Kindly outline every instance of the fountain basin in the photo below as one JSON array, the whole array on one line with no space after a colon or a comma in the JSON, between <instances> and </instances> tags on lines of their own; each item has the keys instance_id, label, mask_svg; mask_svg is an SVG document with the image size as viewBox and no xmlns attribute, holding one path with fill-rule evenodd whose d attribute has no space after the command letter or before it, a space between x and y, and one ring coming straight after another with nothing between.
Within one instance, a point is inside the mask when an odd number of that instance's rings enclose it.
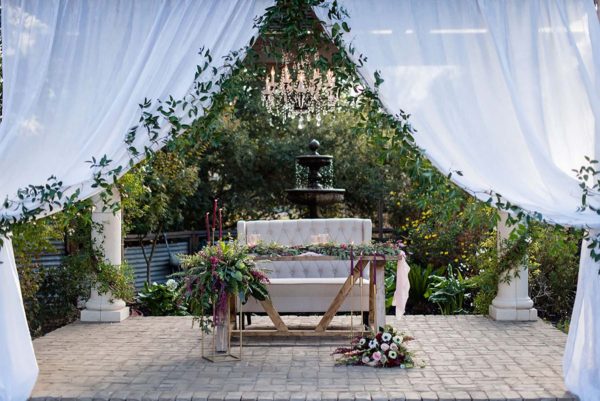
<instances>
[{"instance_id":1,"label":"fountain basin","mask_svg":"<svg viewBox=\"0 0 600 401\"><path fill-rule=\"evenodd\" d=\"M292 203L311 206L316 205L326 205L338 203L344 200L345 189L325 188L297 188L285 190L288 194L288 198Z\"/></svg>"}]
</instances>

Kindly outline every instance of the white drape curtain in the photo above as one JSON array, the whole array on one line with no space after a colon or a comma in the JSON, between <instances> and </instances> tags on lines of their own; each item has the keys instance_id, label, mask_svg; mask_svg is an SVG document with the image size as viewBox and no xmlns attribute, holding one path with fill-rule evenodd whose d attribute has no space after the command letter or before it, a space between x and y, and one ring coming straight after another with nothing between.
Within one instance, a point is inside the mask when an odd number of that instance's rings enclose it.
<instances>
[{"instance_id":1,"label":"white drape curtain","mask_svg":"<svg viewBox=\"0 0 600 401\"><path fill-rule=\"evenodd\" d=\"M491 191L531 212L538 212L553 222L577 226L600 227L600 216L590 212L578 212L582 194L572 170L585 164L584 156L600 157L600 97L600 29L592 0L509 0L505 1L487 0L341 0L340 5L348 10L350 30L348 41L356 48L355 54L364 54L368 59L361 72L368 85L373 86L373 74L378 70L384 80L379 90L380 99L389 112L396 114L401 109L411 114L410 122L416 130L415 141L443 173L461 171L463 175L453 174L455 182L479 198L487 201ZM584 248L582 252L578 292L564 362L566 386L585 401L597 400L600 395L600 295L599 266ZM327 21L327 10L317 7L315 11L323 21Z\"/></svg>"},{"instance_id":2,"label":"white drape curtain","mask_svg":"<svg viewBox=\"0 0 600 401\"><path fill-rule=\"evenodd\" d=\"M38 369L23 307L18 275L14 260L14 256L11 242L7 241L0 251L0 276L0 356L0 400L15 401L26 400L29 396L37 377Z\"/></svg>"},{"instance_id":3,"label":"white drape curtain","mask_svg":"<svg viewBox=\"0 0 600 401\"><path fill-rule=\"evenodd\" d=\"M113 160L112 166L126 165L129 158L124 141L128 129L137 124L140 114L138 105L146 99L182 98L191 89L197 65L202 65L206 59L197 53L202 46L210 50L213 58L212 66L221 67L227 54L246 45L255 33L254 18L263 14L274 0L121 0L99 1L69 0L2 0L3 65L4 87L3 121L0 127L0 200L15 199L17 189L30 184L43 184L53 174L71 191L80 188L83 198L93 195L91 170L87 160L105 155ZM11 244L8 239L0 251L0 400L26 400L35 382L37 368L22 304ZM145 133L139 133L134 144L141 149L150 143ZM1 215L19 215L15 210L0 210ZM212 79L210 71L199 79Z\"/></svg>"},{"instance_id":4,"label":"white drape curtain","mask_svg":"<svg viewBox=\"0 0 600 401\"><path fill-rule=\"evenodd\" d=\"M600 156L599 105L600 31L591 0L498 0L341 0L341 4L349 10L352 42L369 60L361 72L369 85L375 70L380 70L384 81L379 91L383 104L392 113L405 108L417 130L416 141L443 172L460 170L463 175L452 175L457 183L484 200L492 190L527 210L539 212L554 222L600 228L600 217L592 213L577 213L581 193L571 171L584 163L583 155ZM190 89L196 65L204 61L196 50L203 45L211 49L216 66L229 51L243 47L254 33L252 20L274 1L260 0L116 0L106 1L60 0L2 1L4 92L4 118L0 128L0 200L14 197L16 189L28 184L41 184L54 174L68 187L81 189L84 196L91 196L91 170L85 160L106 154L115 161L112 165L125 164L128 158L123 142L127 129L136 124L139 116L138 104L145 98L181 97ZM21 301L10 241L0 251L0 399L25 400L36 378L37 370ZM598 399L600 348L593 342L600 338L600 278L597 265L583 249L578 292L564 362L567 387L585 401ZM148 138L139 134L136 145L143 146ZM324 20L327 14L318 7L315 12Z\"/></svg>"}]
</instances>

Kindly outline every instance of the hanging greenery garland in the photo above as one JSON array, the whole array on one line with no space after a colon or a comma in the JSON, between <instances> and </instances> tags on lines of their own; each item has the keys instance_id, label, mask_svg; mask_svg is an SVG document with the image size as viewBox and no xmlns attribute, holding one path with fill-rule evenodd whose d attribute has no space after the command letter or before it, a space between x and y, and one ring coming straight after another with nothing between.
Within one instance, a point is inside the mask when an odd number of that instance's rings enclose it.
<instances>
[{"instance_id":1,"label":"hanging greenery garland","mask_svg":"<svg viewBox=\"0 0 600 401\"><path fill-rule=\"evenodd\" d=\"M226 98L223 94L228 89L228 78L239 68L249 69L258 77L264 77L266 69L259 53L273 60L281 60L284 54L294 54L301 58L318 54L323 43L333 43L333 52L314 58L314 67L324 70L330 69L336 74L337 91L350 93L344 99L355 111L366 105L371 105L356 128L372 136L373 141L391 142L403 157L412 159L410 178L422 183L436 185L432 167L414 141L415 131L408 121L411 115L400 109L394 116L383 108L377 96L377 89L384 79L377 70L373 76L374 88L364 87L358 68L368 61L362 54L356 54L352 45L344 43L344 35L352 30L346 21L347 13L336 1L326 2L322 0L279 0L274 6L267 8L265 14L257 18L255 24L260 34L244 48L232 51L225 57L222 68L216 68L209 49L201 48L199 52L206 61L197 67L191 92L181 99L144 99L140 104L139 124L130 128L123 138L130 158L125 165L115 165L109 155L91 156L89 161L92 177L92 188L101 189L100 196L109 210L118 211L121 204L111 201L110 189L127 170L144 159L151 160L161 148L176 152L181 151L174 140L181 135L193 135L210 136L211 120L217 118L218 111L226 106ZM44 184L30 184L18 190L14 197L5 199L1 205L12 214L0 216L0 246L16 222L25 223L67 207L78 207L81 193L79 189L65 187L60 179L52 175ZM525 211L504 199L502 195L490 191L487 203L510 213L509 223L528 224L531 220L548 221L540 213ZM587 199L599 192L600 180L589 186L589 178L600 175L594 168L595 160L588 159L589 166L583 166L578 174L582 184L582 210L591 208ZM600 260L600 238L591 236L588 231L586 237L590 242L589 249L595 261ZM326 7L331 24L318 20L312 13L312 6ZM135 145L139 134L146 134L148 144L141 148ZM382 128L393 129L393 138L381 137ZM446 177L451 178L453 174L463 175L461 171L452 171ZM261 40L260 48L256 47L257 38ZM384 150L380 157L387 157ZM221 93L214 93L220 87Z\"/></svg>"}]
</instances>

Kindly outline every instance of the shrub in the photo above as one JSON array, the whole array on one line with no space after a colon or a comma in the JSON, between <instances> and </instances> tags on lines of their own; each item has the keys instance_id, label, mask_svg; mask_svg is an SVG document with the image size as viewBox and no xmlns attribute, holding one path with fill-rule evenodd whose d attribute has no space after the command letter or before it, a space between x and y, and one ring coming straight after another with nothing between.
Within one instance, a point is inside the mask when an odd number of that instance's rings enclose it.
<instances>
[{"instance_id":1,"label":"shrub","mask_svg":"<svg viewBox=\"0 0 600 401\"><path fill-rule=\"evenodd\" d=\"M89 296L90 284L89 276L91 256L90 215L78 209L71 208L60 213L26 224L18 224L13 229L13 244L20 281L20 286L31 335L36 337L76 320L79 315L78 304L82 298ZM41 266L38 258L44 253L56 253L52 240L66 240L72 245L71 254L64 258L60 266L50 268ZM82 203L82 209L87 203Z\"/></svg>"},{"instance_id":2,"label":"shrub","mask_svg":"<svg viewBox=\"0 0 600 401\"><path fill-rule=\"evenodd\" d=\"M499 281L499 269L497 243L495 230L484 239L476 253L470 256L468 262L479 273L471 278L476 291L473 301L475 314L489 314L489 307L496 295Z\"/></svg>"},{"instance_id":3,"label":"shrub","mask_svg":"<svg viewBox=\"0 0 600 401\"><path fill-rule=\"evenodd\" d=\"M13 243L20 281L21 290L31 335L37 337L76 320L80 316L78 307L83 300L89 297L92 283L98 283L101 292L110 290L114 296L127 301L133 299L132 273L130 268L125 264L120 267L98 262L98 258L92 247L90 201L85 201L60 213L26 224L18 224L13 229ZM61 240L68 244L69 253L57 267L43 267L38 258L44 253L57 253L51 240Z\"/></svg>"},{"instance_id":4,"label":"shrub","mask_svg":"<svg viewBox=\"0 0 600 401\"><path fill-rule=\"evenodd\" d=\"M120 299L127 302L133 301L134 297L133 274L133 270L128 264L124 262L120 265L115 265L104 262L101 262L92 267L90 281L94 283L97 287L100 294L110 292L114 298Z\"/></svg>"},{"instance_id":5,"label":"shrub","mask_svg":"<svg viewBox=\"0 0 600 401\"><path fill-rule=\"evenodd\" d=\"M457 314L466 312L464 305L465 300L471 297L469 290L473 285L467 278L466 280L458 269L454 270L452 265L448 265L446 276L433 275L429 276L430 282L425 295L429 302L436 304L443 315Z\"/></svg>"},{"instance_id":6,"label":"shrub","mask_svg":"<svg viewBox=\"0 0 600 401\"><path fill-rule=\"evenodd\" d=\"M571 314L575 299L582 233L577 230L540 225L536 225L532 232L532 239L529 249L528 257L529 261L530 296L534 302L534 306L541 316L553 322L564 321L570 319Z\"/></svg>"},{"instance_id":7,"label":"shrub","mask_svg":"<svg viewBox=\"0 0 600 401\"><path fill-rule=\"evenodd\" d=\"M137 297L140 309L145 316L184 316L189 314L186 306L180 294L179 287L181 286L175 280L170 279L164 284L151 283L153 284L144 283L144 287Z\"/></svg>"},{"instance_id":8,"label":"shrub","mask_svg":"<svg viewBox=\"0 0 600 401\"><path fill-rule=\"evenodd\" d=\"M398 233L406 244L410 253L411 266L415 264L424 267L433 266L433 270L444 268L450 264L455 268L462 264L463 272L468 276L472 275L471 267L467 262L471 254L475 253L480 243L494 227L494 209L468 195L447 180L439 179L438 186L430 191L414 182L411 191L401 193L390 193L397 201L397 209L393 211L390 217L392 223L396 226Z\"/></svg>"},{"instance_id":9,"label":"shrub","mask_svg":"<svg viewBox=\"0 0 600 401\"><path fill-rule=\"evenodd\" d=\"M426 314L433 313L434 309L427 299L426 293L431 282L431 277L433 274L440 275L444 274L446 269L443 267L435 270L431 264L424 268L417 264L410 263L409 279L410 285L409 298L407 302L406 311L407 314ZM392 308L393 297L396 287L396 263L392 262L387 262L386 267L385 285L386 291L386 309Z\"/></svg>"},{"instance_id":10,"label":"shrub","mask_svg":"<svg viewBox=\"0 0 600 401\"><path fill-rule=\"evenodd\" d=\"M568 321L571 314L576 292L579 257L582 236L580 231L536 223L532 223L528 229L525 240L527 244L524 250L517 250L515 254L507 259L514 260L519 260L528 267L530 296L538 310L540 316L556 323ZM496 294L500 273L511 263L503 262L500 256L515 247L515 238L503 244L499 254L497 247L496 233L492 231L482 243L477 253L470 258L469 262L478 272L473 281L478 290L474 299L475 313L487 314L491 303ZM522 251L523 257L518 256Z\"/></svg>"}]
</instances>

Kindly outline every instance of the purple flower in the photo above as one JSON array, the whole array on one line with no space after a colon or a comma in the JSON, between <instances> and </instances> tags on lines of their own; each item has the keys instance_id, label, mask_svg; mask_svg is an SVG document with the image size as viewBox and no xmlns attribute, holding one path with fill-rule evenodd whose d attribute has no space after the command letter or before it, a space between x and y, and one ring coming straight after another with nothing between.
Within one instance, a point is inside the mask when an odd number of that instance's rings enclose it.
<instances>
[{"instance_id":1,"label":"purple flower","mask_svg":"<svg viewBox=\"0 0 600 401\"><path fill-rule=\"evenodd\" d=\"M269 277L265 275L262 271L252 269L254 270L250 270L251 275L260 282L263 283L270 283Z\"/></svg>"}]
</instances>

